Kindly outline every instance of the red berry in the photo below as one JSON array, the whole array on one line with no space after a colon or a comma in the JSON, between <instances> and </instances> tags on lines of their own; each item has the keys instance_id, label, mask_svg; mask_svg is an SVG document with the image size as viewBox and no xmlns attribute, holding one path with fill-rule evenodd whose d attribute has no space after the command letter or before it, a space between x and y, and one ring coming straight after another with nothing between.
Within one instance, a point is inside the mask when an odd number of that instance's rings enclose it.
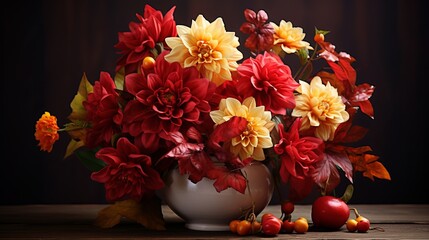
<instances>
[{"instance_id":1,"label":"red berry","mask_svg":"<svg viewBox=\"0 0 429 240\"><path fill-rule=\"evenodd\" d=\"M284 214L289 215L294 211L294 203L290 201L284 201L281 205L281 209Z\"/></svg>"},{"instance_id":2,"label":"red berry","mask_svg":"<svg viewBox=\"0 0 429 240\"><path fill-rule=\"evenodd\" d=\"M316 34L314 37L314 41L318 43L321 42L325 41L324 40L324 35L320 33Z\"/></svg>"},{"instance_id":3,"label":"red berry","mask_svg":"<svg viewBox=\"0 0 429 240\"><path fill-rule=\"evenodd\" d=\"M361 233L364 233L368 231L370 227L370 222L368 221L362 220L358 222L357 225L357 231Z\"/></svg>"},{"instance_id":4,"label":"red berry","mask_svg":"<svg viewBox=\"0 0 429 240\"><path fill-rule=\"evenodd\" d=\"M294 231L294 227L295 223L293 221L285 220L283 221L282 230L286 233L292 233Z\"/></svg>"},{"instance_id":5,"label":"red berry","mask_svg":"<svg viewBox=\"0 0 429 240\"><path fill-rule=\"evenodd\" d=\"M262 221L262 231L265 235L269 236L273 236L277 235L280 231L282 227L283 223L280 219L273 215L269 216L266 216Z\"/></svg>"}]
</instances>

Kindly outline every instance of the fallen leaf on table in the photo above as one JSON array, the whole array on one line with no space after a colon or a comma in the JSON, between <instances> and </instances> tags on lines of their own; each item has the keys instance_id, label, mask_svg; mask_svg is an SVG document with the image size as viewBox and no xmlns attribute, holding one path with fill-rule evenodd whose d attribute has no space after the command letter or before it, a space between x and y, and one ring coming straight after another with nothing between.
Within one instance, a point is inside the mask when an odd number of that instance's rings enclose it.
<instances>
[{"instance_id":1,"label":"fallen leaf on table","mask_svg":"<svg viewBox=\"0 0 429 240\"><path fill-rule=\"evenodd\" d=\"M119 201L112 205L100 210L95 221L95 225L102 228L109 228L113 227L119 223L122 217L124 217L141 224L148 229L153 230L165 230L165 221L164 223L161 207L161 201L158 197L154 196L149 198L144 198L139 202L131 199L127 200Z\"/></svg>"}]
</instances>

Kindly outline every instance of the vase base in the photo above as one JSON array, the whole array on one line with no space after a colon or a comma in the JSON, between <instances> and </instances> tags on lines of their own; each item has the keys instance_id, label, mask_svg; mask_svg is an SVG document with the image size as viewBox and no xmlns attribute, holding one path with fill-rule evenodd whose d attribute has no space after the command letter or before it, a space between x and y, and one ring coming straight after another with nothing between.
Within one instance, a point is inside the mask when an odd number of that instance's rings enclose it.
<instances>
[{"instance_id":1,"label":"vase base","mask_svg":"<svg viewBox=\"0 0 429 240\"><path fill-rule=\"evenodd\" d=\"M229 230L229 226L224 224L203 223L187 223L186 222L185 227L192 230L205 231L227 231Z\"/></svg>"}]
</instances>

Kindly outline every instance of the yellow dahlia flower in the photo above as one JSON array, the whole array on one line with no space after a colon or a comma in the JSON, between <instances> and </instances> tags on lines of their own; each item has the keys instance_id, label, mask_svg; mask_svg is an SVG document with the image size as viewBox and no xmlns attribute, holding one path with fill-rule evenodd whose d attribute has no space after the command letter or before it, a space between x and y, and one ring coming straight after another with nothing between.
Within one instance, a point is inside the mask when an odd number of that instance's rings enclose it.
<instances>
[{"instance_id":1,"label":"yellow dahlia flower","mask_svg":"<svg viewBox=\"0 0 429 240\"><path fill-rule=\"evenodd\" d=\"M188 67L195 66L204 77L209 79L219 86L222 83L226 80L232 80L231 71L236 71L238 66L237 62L243 58L242 54L237 48L239 45L238 37L236 37L234 32L226 32L222 18L217 18L214 22L210 23L200 14L196 20L192 22L191 28L181 25L177 26L178 37L172 37L166 38L166 43L173 50L164 58L169 62L179 62L184 67Z\"/></svg>"},{"instance_id":2,"label":"yellow dahlia flower","mask_svg":"<svg viewBox=\"0 0 429 240\"><path fill-rule=\"evenodd\" d=\"M305 33L303 33L303 29L299 27L293 27L292 23L281 20L280 26L278 26L272 22L271 23L274 28L274 44L277 48L281 47L282 50L288 54L293 53L302 48L310 49L311 50L313 49L308 42L304 41Z\"/></svg>"},{"instance_id":3,"label":"yellow dahlia flower","mask_svg":"<svg viewBox=\"0 0 429 240\"><path fill-rule=\"evenodd\" d=\"M222 99L219 105L219 110L213 111L210 114L212 119L217 125L225 122L234 116L244 117L248 122L247 129L238 136L234 138L229 142L225 143L227 147L229 146L231 152L242 160L251 157L256 160L264 160L265 156L263 150L265 148L269 148L273 146L270 133L274 126L274 122L271 119L271 111L265 111L265 106L256 106L256 100L252 97L244 99L243 103L234 98L230 98Z\"/></svg>"},{"instance_id":4,"label":"yellow dahlia flower","mask_svg":"<svg viewBox=\"0 0 429 240\"><path fill-rule=\"evenodd\" d=\"M315 132L315 136L325 141L329 140L333 140L335 131L339 125L349 119L349 115L341 98L338 94L337 89L331 86L329 82L324 86L320 77L316 76L312 80L310 84L303 81L299 81L301 86L297 88L297 91L301 93L295 97L296 107L293 109L292 116L298 117L302 117L301 130L309 129L311 126L316 127Z\"/></svg>"}]
</instances>

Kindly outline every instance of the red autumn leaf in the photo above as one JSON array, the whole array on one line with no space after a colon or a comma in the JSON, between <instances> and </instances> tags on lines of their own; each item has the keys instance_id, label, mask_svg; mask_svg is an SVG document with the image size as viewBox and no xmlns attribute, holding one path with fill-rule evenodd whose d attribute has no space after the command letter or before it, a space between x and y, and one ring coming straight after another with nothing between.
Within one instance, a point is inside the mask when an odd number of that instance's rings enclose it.
<instances>
[{"instance_id":1,"label":"red autumn leaf","mask_svg":"<svg viewBox=\"0 0 429 240\"><path fill-rule=\"evenodd\" d=\"M344 81L348 81L351 86L354 86L356 82L356 70L351 66L351 62L355 61L354 60L351 56L345 53L341 53L337 55L338 59L339 60L334 62L332 61L327 61L327 62L334 72L338 79Z\"/></svg>"},{"instance_id":2,"label":"red autumn leaf","mask_svg":"<svg viewBox=\"0 0 429 240\"><path fill-rule=\"evenodd\" d=\"M167 133L165 131L161 132L160 137L176 144L176 146L174 147L168 152L159 160L161 160L165 158L176 158L187 157L191 156L194 152L202 151L204 148L204 144L200 143L191 143L187 142L186 138L182 135L182 133L177 131L175 132L171 132ZM189 131L186 133L189 133L192 138L200 139L202 138L195 135L197 134L193 131Z\"/></svg>"},{"instance_id":3,"label":"red autumn leaf","mask_svg":"<svg viewBox=\"0 0 429 240\"><path fill-rule=\"evenodd\" d=\"M223 123L217 126L212 133L209 138L208 145L215 153L219 161L223 162L231 157L227 156L228 153L222 150L221 143L229 141L233 138L241 134L247 127L247 121L245 118L233 116L230 120Z\"/></svg>"},{"instance_id":4,"label":"red autumn leaf","mask_svg":"<svg viewBox=\"0 0 429 240\"><path fill-rule=\"evenodd\" d=\"M351 121L347 121L347 122L340 124L335 133L335 137L333 141L333 142L338 143L352 143L360 140L367 134L368 130L368 129L361 126L353 125L352 125Z\"/></svg>"},{"instance_id":5,"label":"red autumn leaf","mask_svg":"<svg viewBox=\"0 0 429 240\"><path fill-rule=\"evenodd\" d=\"M343 139L343 142L346 143L350 143L355 142L360 140L367 134L368 130L368 129L361 126L353 125L349 130L347 134Z\"/></svg>"},{"instance_id":6,"label":"red autumn leaf","mask_svg":"<svg viewBox=\"0 0 429 240\"><path fill-rule=\"evenodd\" d=\"M346 72L344 70L341 65L337 64L337 62L328 61L328 63L338 79L342 81L344 81L348 80L348 76Z\"/></svg>"},{"instance_id":7,"label":"red autumn leaf","mask_svg":"<svg viewBox=\"0 0 429 240\"><path fill-rule=\"evenodd\" d=\"M367 83L363 83L365 84L360 84L360 85L355 87L353 93L353 95L351 99L352 102L359 102L368 100L372 95L375 89L375 87L374 86Z\"/></svg>"},{"instance_id":8,"label":"red autumn leaf","mask_svg":"<svg viewBox=\"0 0 429 240\"><path fill-rule=\"evenodd\" d=\"M214 184L213 184L218 193L229 188L230 187L234 189L243 194L245 193L246 187L246 182L247 182L241 171L236 171L232 172L225 167L215 167L217 168L213 168L208 171L208 178L215 180Z\"/></svg>"},{"instance_id":9,"label":"red autumn leaf","mask_svg":"<svg viewBox=\"0 0 429 240\"><path fill-rule=\"evenodd\" d=\"M326 151L324 159L320 161L316 164L315 170L313 176L315 183L319 185L326 193L330 193L340 182L341 177L339 172L337 168L339 168L344 172L346 177L348 178L350 182L353 182L352 176L353 168L351 163L346 153L341 153Z\"/></svg>"},{"instance_id":10,"label":"red autumn leaf","mask_svg":"<svg viewBox=\"0 0 429 240\"><path fill-rule=\"evenodd\" d=\"M351 63L355 60L349 56L347 57L349 58L341 56L340 59L339 64L347 75L347 79L351 86L355 86L356 82L356 71L351 65ZM341 52L340 55L342 54Z\"/></svg>"},{"instance_id":11,"label":"red autumn leaf","mask_svg":"<svg viewBox=\"0 0 429 240\"><path fill-rule=\"evenodd\" d=\"M360 147L346 147L346 150L349 155L353 154L356 155L361 155L368 152L371 152L372 150L370 146L362 146Z\"/></svg>"},{"instance_id":12,"label":"red autumn leaf","mask_svg":"<svg viewBox=\"0 0 429 240\"><path fill-rule=\"evenodd\" d=\"M374 86L366 83L356 86L356 70L350 64L356 60L346 53L336 53L333 48L326 48L322 53L322 57L326 60L329 65L334 72L334 77L331 73L322 71L323 72L318 73L326 85L326 82L330 82L332 86L338 89L338 93L347 99L350 105L355 107L359 107L361 111L370 117L374 119L374 111L372 105L369 101L369 99L372 95L374 90ZM325 48L329 44L323 41L322 48ZM332 57L332 56L338 57L336 59Z\"/></svg>"},{"instance_id":13,"label":"red autumn leaf","mask_svg":"<svg viewBox=\"0 0 429 240\"><path fill-rule=\"evenodd\" d=\"M191 143L183 142L185 143L180 143L164 155L161 159L166 158L176 158L187 157L191 156L194 152L202 151L204 149L204 145L203 144L199 144Z\"/></svg>"},{"instance_id":14,"label":"red autumn leaf","mask_svg":"<svg viewBox=\"0 0 429 240\"><path fill-rule=\"evenodd\" d=\"M229 160L226 162L231 165L230 169L235 169L242 168L250 164L253 160L253 158L249 157L243 160L242 160L238 157L231 157L230 159L226 159Z\"/></svg>"},{"instance_id":15,"label":"red autumn leaf","mask_svg":"<svg viewBox=\"0 0 429 240\"><path fill-rule=\"evenodd\" d=\"M356 81L356 70L350 64L356 60L348 54L344 52L336 53L334 45L328 42L322 41L317 42L322 49L319 54L319 56L325 59L332 69L339 80L348 81L351 86L354 86Z\"/></svg>"},{"instance_id":16,"label":"red autumn leaf","mask_svg":"<svg viewBox=\"0 0 429 240\"><path fill-rule=\"evenodd\" d=\"M230 120L225 122L221 124L216 127L211 135L209 140L209 144L214 147L219 148L221 142L226 142L239 135L246 129L247 125L247 120L244 118L235 116L230 119Z\"/></svg>"},{"instance_id":17,"label":"red autumn leaf","mask_svg":"<svg viewBox=\"0 0 429 240\"><path fill-rule=\"evenodd\" d=\"M189 180L190 180L194 183L196 183L200 181L203 177L205 177L207 171L214 167L213 164L205 152L197 152L191 155L192 156L186 157L178 158L178 163L180 174L189 174Z\"/></svg>"},{"instance_id":18,"label":"red autumn leaf","mask_svg":"<svg viewBox=\"0 0 429 240\"><path fill-rule=\"evenodd\" d=\"M328 62L335 62L339 60L337 55L338 55L335 51L335 46L332 44L328 42L323 41L319 41L318 44L323 49L319 51L319 56L323 58Z\"/></svg>"},{"instance_id":19,"label":"red autumn leaf","mask_svg":"<svg viewBox=\"0 0 429 240\"><path fill-rule=\"evenodd\" d=\"M180 144L181 143L186 142L185 138L181 132L177 131L171 132L167 132L163 131L158 135L161 136L159 137L172 142L176 144Z\"/></svg>"},{"instance_id":20,"label":"red autumn leaf","mask_svg":"<svg viewBox=\"0 0 429 240\"><path fill-rule=\"evenodd\" d=\"M374 112L371 102L368 100L364 101L358 103L359 107L363 113L364 113L373 119L374 117Z\"/></svg>"},{"instance_id":21,"label":"red autumn leaf","mask_svg":"<svg viewBox=\"0 0 429 240\"><path fill-rule=\"evenodd\" d=\"M372 95L374 91L374 86L366 83L360 85L355 87L352 94L348 99L351 105L354 106L358 106L362 112L369 116L369 117L374 118L374 111L371 103L369 99Z\"/></svg>"},{"instance_id":22,"label":"red autumn leaf","mask_svg":"<svg viewBox=\"0 0 429 240\"><path fill-rule=\"evenodd\" d=\"M202 141L202 137L201 134L196 128L192 127L190 127L186 132L186 136L190 139L191 139L199 143L203 142Z\"/></svg>"}]
</instances>

